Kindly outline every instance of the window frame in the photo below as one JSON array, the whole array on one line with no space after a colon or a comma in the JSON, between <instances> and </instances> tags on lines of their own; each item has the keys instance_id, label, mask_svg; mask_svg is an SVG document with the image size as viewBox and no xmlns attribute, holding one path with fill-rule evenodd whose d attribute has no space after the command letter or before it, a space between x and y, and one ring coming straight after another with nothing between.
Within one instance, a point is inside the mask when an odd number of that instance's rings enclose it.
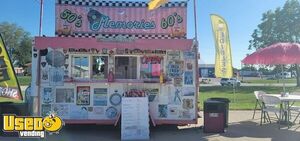
<instances>
[{"instance_id":1,"label":"window frame","mask_svg":"<svg viewBox=\"0 0 300 141\"><path fill-rule=\"evenodd\" d=\"M76 80L91 80L91 65L90 67L91 63L91 55L87 54L69 54L71 59L70 60L71 67L68 69L70 69L69 73L70 72L71 79L72 78ZM74 57L87 57L88 61L88 65L89 71L87 71L88 73L88 78L78 77L74 77L73 69L73 65Z\"/></svg>"},{"instance_id":2,"label":"window frame","mask_svg":"<svg viewBox=\"0 0 300 141\"><path fill-rule=\"evenodd\" d=\"M140 61L140 59L141 55L114 55L113 60L114 58L114 66L113 64L114 71L113 71L115 79L118 80L139 80L140 78L140 64L141 66ZM136 78L134 79L127 79L117 78L116 75L116 57L135 57L136 59L136 64L137 62L136 67Z\"/></svg>"},{"instance_id":3,"label":"window frame","mask_svg":"<svg viewBox=\"0 0 300 141\"><path fill-rule=\"evenodd\" d=\"M90 61L89 59L90 63L90 67L89 65L90 71L90 80L97 80L101 81L106 80L108 79L109 69L109 59L110 59L109 55L105 54L99 54L101 55L94 54L90 54L92 55L88 55L90 56ZM99 79L93 78L93 65L94 61L93 63L93 57L107 57L107 64L106 65L107 69L106 78L104 76L104 79Z\"/></svg>"}]
</instances>

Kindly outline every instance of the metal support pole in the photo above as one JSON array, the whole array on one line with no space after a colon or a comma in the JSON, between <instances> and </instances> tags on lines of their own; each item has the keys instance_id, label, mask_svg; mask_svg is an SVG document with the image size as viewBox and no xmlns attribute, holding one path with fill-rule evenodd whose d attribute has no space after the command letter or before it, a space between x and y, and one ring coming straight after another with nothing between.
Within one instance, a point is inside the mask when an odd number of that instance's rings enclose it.
<instances>
[{"instance_id":1,"label":"metal support pole","mask_svg":"<svg viewBox=\"0 0 300 141\"><path fill-rule=\"evenodd\" d=\"M40 52L41 51L37 50L37 63L36 68L33 69L35 70L31 72L34 73L34 71L38 74L36 74L37 76L35 82L36 83L31 83L32 87L31 91L31 94L33 99L33 107L32 111L34 116L38 116L39 115L40 107L39 97L40 91L40 60L41 60L40 56ZM39 35L41 38L42 34L42 26L43 8L43 4L44 0L40 0L40 11L39 28ZM32 94L32 93L36 93L34 94Z\"/></svg>"},{"instance_id":2,"label":"metal support pole","mask_svg":"<svg viewBox=\"0 0 300 141\"><path fill-rule=\"evenodd\" d=\"M195 19L194 23L195 31L195 37L197 41L197 18L196 5L196 0L194 0L194 21Z\"/></svg>"},{"instance_id":3,"label":"metal support pole","mask_svg":"<svg viewBox=\"0 0 300 141\"><path fill-rule=\"evenodd\" d=\"M283 89L284 95L286 91L285 86L285 76L283 70L284 70L283 65L281 65L281 69L282 71L281 75L283 82Z\"/></svg>"},{"instance_id":4,"label":"metal support pole","mask_svg":"<svg viewBox=\"0 0 300 141\"><path fill-rule=\"evenodd\" d=\"M43 12L43 0L40 0L40 13L39 26L39 36L43 35L42 34L42 26Z\"/></svg>"}]
</instances>

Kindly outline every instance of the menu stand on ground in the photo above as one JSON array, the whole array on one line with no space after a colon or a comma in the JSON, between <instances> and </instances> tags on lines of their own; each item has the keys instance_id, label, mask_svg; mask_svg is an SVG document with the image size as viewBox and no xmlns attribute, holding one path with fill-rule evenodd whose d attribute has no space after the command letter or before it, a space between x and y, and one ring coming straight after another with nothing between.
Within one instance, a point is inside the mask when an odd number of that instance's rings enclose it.
<instances>
[{"instance_id":1,"label":"menu stand on ground","mask_svg":"<svg viewBox=\"0 0 300 141\"><path fill-rule=\"evenodd\" d=\"M122 97L122 103L121 130L121 140L147 140L150 138L149 136L150 132L149 129L149 112L148 97Z\"/></svg>"}]
</instances>

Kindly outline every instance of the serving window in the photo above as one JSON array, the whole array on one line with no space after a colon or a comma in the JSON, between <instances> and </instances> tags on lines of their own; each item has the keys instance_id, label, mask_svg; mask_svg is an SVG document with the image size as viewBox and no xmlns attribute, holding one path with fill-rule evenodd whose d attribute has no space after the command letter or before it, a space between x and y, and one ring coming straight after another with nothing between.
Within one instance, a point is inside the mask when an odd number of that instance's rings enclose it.
<instances>
[{"instance_id":1,"label":"serving window","mask_svg":"<svg viewBox=\"0 0 300 141\"><path fill-rule=\"evenodd\" d=\"M102 80L107 79L108 69L108 57L106 56L98 56L80 55L72 55L71 62L72 62L71 71L71 76L76 79L85 79Z\"/></svg>"},{"instance_id":2,"label":"serving window","mask_svg":"<svg viewBox=\"0 0 300 141\"><path fill-rule=\"evenodd\" d=\"M114 59L105 55L93 55L83 54L79 55L75 54L71 56L71 77L80 80L80 79L91 80L104 80L108 79L110 68L113 68L114 78L117 79L139 79L155 81L159 79L163 70L163 57L161 56L149 55L151 56L114 56Z\"/></svg>"},{"instance_id":3,"label":"serving window","mask_svg":"<svg viewBox=\"0 0 300 141\"><path fill-rule=\"evenodd\" d=\"M137 79L137 57L127 56L116 56L115 59L115 78L118 79Z\"/></svg>"},{"instance_id":4,"label":"serving window","mask_svg":"<svg viewBox=\"0 0 300 141\"><path fill-rule=\"evenodd\" d=\"M71 75L73 78L82 79L88 79L90 77L89 64L89 57L87 56L79 56L75 55L73 56L72 57Z\"/></svg>"}]
</instances>

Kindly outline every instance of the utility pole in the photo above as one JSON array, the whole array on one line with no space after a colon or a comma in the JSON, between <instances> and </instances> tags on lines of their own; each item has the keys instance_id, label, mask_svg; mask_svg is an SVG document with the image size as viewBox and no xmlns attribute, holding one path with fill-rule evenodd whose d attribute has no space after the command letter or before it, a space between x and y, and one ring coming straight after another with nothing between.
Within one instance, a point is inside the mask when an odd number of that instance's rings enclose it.
<instances>
[{"instance_id":1,"label":"utility pole","mask_svg":"<svg viewBox=\"0 0 300 141\"><path fill-rule=\"evenodd\" d=\"M37 72L35 73L36 74L32 73L31 93L32 99L32 107L29 109L32 109L32 115L37 116L39 116L39 110L40 112L38 94L39 94L41 90L40 85L40 60L41 60L39 52L41 52L33 47L32 52L37 55L36 57L37 59L32 60L32 72ZM39 24L39 35L37 36L41 37L42 35L42 28L43 10L43 4L44 0L40 0L40 7Z\"/></svg>"},{"instance_id":2,"label":"utility pole","mask_svg":"<svg viewBox=\"0 0 300 141\"><path fill-rule=\"evenodd\" d=\"M194 21L195 19L194 23L195 31L195 37L197 41L197 17L196 4L196 0L194 0Z\"/></svg>"}]
</instances>

